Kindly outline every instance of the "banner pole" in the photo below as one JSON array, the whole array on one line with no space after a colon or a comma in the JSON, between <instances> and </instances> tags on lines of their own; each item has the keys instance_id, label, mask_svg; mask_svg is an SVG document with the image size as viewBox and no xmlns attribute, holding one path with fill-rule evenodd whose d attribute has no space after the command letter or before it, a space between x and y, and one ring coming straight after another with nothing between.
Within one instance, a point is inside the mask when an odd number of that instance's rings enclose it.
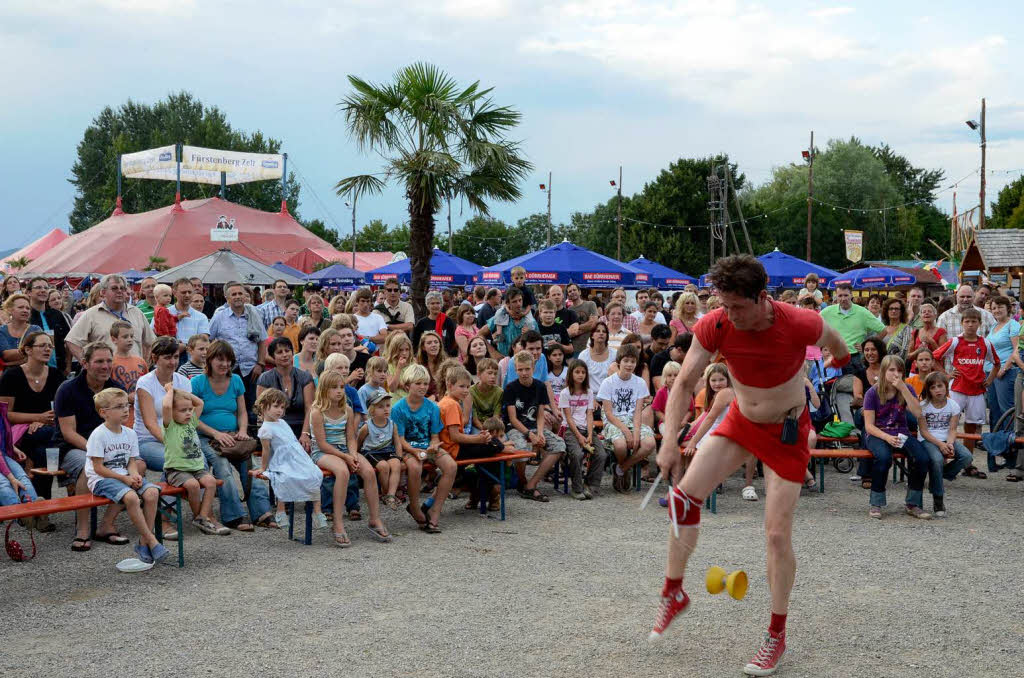
<instances>
[{"instance_id":1,"label":"banner pole","mask_svg":"<svg viewBox=\"0 0 1024 678\"><path fill-rule=\"evenodd\" d=\"M176 190L174 211L183 211L180 204L181 200L181 156L182 152L181 143L175 144L176 161Z\"/></svg>"},{"instance_id":2,"label":"banner pole","mask_svg":"<svg viewBox=\"0 0 1024 678\"><path fill-rule=\"evenodd\" d=\"M117 193L115 205L114 215L118 215L123 214L122 205L122 178L121 161L122 155L118 154L117 158L116 177L116 185Z\"/></svg>"},{"instance_id":3,"label":"banner pole","mask_svg":"<svg viewBox=\"0 0 1024 678\"><path fill-rule=\"evenodd\" d=\"M220 176L220 184L221 182L220 191L220 198L226 200L226 172L221 171Z\"/></svg>"},{"instance_id":4,"label":"banner pole","mask_svg":"<svg viewBox=\"0 0 1024 678\"><path fill-rule=\"evenodd\" d=\"M284 215L288 213L287 206L287 161L288 157L287 152L283 154L282 174L281 185L282 189L281 204L281 214Z\"/></svg>"}]
</instances>

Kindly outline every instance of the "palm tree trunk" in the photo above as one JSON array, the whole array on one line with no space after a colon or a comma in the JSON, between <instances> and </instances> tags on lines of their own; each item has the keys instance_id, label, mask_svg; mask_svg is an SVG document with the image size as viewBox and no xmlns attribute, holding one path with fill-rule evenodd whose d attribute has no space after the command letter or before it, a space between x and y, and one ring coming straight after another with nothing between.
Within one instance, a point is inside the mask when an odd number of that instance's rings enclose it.
<instances>
[{"instance_id":1,"label":"palm tree trunk","mask_svg":"<svg viewBox=\"0 0 1024 678\"><path fill-rule=\"evenodd\" d=\"M414 198L410 202L410 241L408 254L410 259L411 277L410 298L417 318L426 316L425 297L429 287L431 273L430 264L435 227L434 213L427 207L423 207L420 201Z\"/></svg>"}]
</instances>

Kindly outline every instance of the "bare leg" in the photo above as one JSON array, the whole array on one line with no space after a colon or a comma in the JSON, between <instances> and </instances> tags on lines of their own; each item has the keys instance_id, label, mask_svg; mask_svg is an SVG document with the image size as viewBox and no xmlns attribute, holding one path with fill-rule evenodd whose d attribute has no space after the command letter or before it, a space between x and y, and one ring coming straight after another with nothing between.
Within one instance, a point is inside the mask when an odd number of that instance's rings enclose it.
<instances>
[{"instance_id":1,"label":"bare leg","mask_svg":"<svg viewBox=\"0 0 1024 678\"><path fill-rule=\"evenodd\" d=\"M765 467L766 497L764 525L766 538L767 575L772 599L772 613L783 615L787 614L789 600L795 579L796 563L792 542L792 528L795 509L800 495L801 485L780 478L773 470Z\"/></svg>"},{"instance_id":2,"label":"bare leg","mask_svg":"<svg viewBox=\"0 0 1024 678\"><path fill-rule=\"evenodd\" d=\"M525 490L530 491L534 490L545 477L549 471L553 468L562 455L559 454L545 453L536 471L524 487Z\"/></svg>"},{"instance_id":3,"label":"bare leg","mask_svg":"<svg viewBox=\"0 0 1024 678\"><path fill-rule=\"evenodd\" d=\"M324 455L317 461L317 465L322 469L331 471L335 477L335 481L332 496L333 496L334 532L336 536L344 533L345 500L350 476L347 464L341 458L331 455Z\"/></svg>"},{"instance_id":4,"label":"bare leg","mask_svg":"<svg viewBox=\"0 0 1024 678\"><path fill-rule=\"evenodd\" d=\"M753 486L754 479L756 472L756 466L757 462L756 458L751 455L745 465L745 486Z\"/></svg>"},{"instance_id":5,"label":"bare leg","mask_svg":"<svg viewBox=\"0 0 1024 678\"><path fill-rule=\"evenodd\" d=\"M412 455L406 455L405 460L407 472L407 484L409 503L409 512L417 522L426 521L427 517L422 514L420 507L420 492L422 480L422 466L419 460Z\"/></svg>"},{"instance_id":6,"label":"bare leg","mask_svg":"<svg viewBox=\"0 0 1024 678\"><path fill-rule=\"evenodd\" d=\"M685 475L679 485L680 489L691 497L703 499L746 460L748 452L736 443L724 437L714 436L709 439L694 456ZM668 557L666 565L666 578L682 580L688 560L696 545L698 534L698 527L679 527L679 537L675 537L675 531L671 526L669 532Z\"/></svg>"},{"instance_id":7,"label":"bare leg","mask_svg":"<svg viewBox=\"0 0 1024 678\"><path fill-rule=\"evenodd\" d=\"M376 473L371 464L363 455L356 453L356 457L359 461L359 475L363 478L364 490L370 515L369 524L375 526L379 527L383 525L380 520L380 514L379 493L377 483Z\"/></svg>"},{"instance_id":8,"label":"bare leg","mask_svg":"<svg viewBox=\"0 0 1024 678\"><path fill-rule=\"evenodd\" d=\"M194 517L202 516L200 505L200 483L193 478L189 478L183 485L186 491L187 497L187 501Z\"/></svg>"},{"instance_id":9,"label":"bare leg","mask_svg":"<svg viewBox=\"0 0 1024 678\"><path fill-rule=\"evenodd\" d=\"M434 493L435 500L433 505L428 512L428 519L432 519L434 523L438 522L445 501L454 483L455 476L457 471L457 466L456 461L449 455L445 454L438 457L436 461L436 465L442 472L442 476L438 483Z\"/></svg>"},{"instance_id":10,"label":"bare leg","mask_svg":"<svg viewBox=\"0 0 1024 678\"><path fill-rule=\"evenodd\" d=\"M199 515L208 519L213 520L212 506L216 491L217 486L215 477L211 474L204 477L200 482L203 492L202 499L200 505Z\"/></svg>"},{"instance_id":11,"label":"bare leg","mask_svg":"<svg viewBox=\"0 0 1024 678\"><path fill-rule=\"evenodd\" d=\"M386 462L389 467L389 480L387 488L387 494L394 496L397 492L401 477L401 461L395 457Z\"/></svg>"}]
</instances>

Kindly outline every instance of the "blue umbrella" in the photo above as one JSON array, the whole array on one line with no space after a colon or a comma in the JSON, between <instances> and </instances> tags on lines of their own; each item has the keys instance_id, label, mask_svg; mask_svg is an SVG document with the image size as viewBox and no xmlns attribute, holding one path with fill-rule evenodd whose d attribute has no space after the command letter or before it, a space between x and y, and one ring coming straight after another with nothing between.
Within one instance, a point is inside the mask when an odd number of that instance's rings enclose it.
<instances>
[{"instance_id":1,"label":"blue umbrella","mask_svg":"<svg viewBox=\"0 0 1024 678\"><path fill-rule=\"evenodd\" d=\"M840 277L840 273L784 253L775 248L772 252L757 257L764 267L768 275L768 288L797 288L802 287L807 274L812 272L818 275L822 287L835 278ZM700 286L707 286L707 274L700 276Z\"/></svg>"},{"instance_id":2,"label":"blue umbrella","mask_svg":"<svg viewBox=\"0 0 1024 678\"><path fill-rule=\"evenodd\" d=\"M527 254L480 270L478 279L485 284L511 284L511 268L522 266L526 271L526 284L576 283L587 287L645 286L650 284L650 276L646 272L565 241L539 251Z\"/></svg>"},{"instance_id":3,"label":"blue umbrella","mask_svg":"<svg viewBox=\"0 0 1024 678\"><path fill-rule=\"evenodd\" d=\"M461 286L472 283L475 275L479 272L481 266L436 248L432 252L430 264L432 284ZM411 265L410 260L406 258L372 270L362 274L366 283L381 284L392 278L397 278L400 283L407 284L411 282Z\"/></svg>"},{"instance_id":4,"label":"blue umbrella","mask_svg":"<svg viewBox=\"0 0 1024 678\"><path fill-rule=\"evenodd\" d=\"M318 271L303 276L307 281L316 282L322 285L354 285L362 282L363 277L363 273L339 263L335 263Z\"/></svg>"},{"instance_id":5,"label":"blue umbrella","mask_svg":"<svg viewBox=\"0 0 1024 678\"><path fill-rule=\"evenodd\" d=\"M830 289L841 283L849 284L854 289L861 289L882 288L915 284L915 276L891 268L883 267L868 267L849 271L832 280L828 285Z\"/></svg>"},{"instance_id":6,"label":"blue umbrella","mask_svg":"<svg viewBox=\"0 0 1024 678\"><path fill-rule=\"evenodd\" d=\"M306 273L287 265L279 261L271 265L271 268L295 277L301 279L306 277Z\"/></svg>"},{"instance_id":7,"label":"blue umbrella","mask_svg":"<svg viewBox=\"0 0 1024 678\"><path fill-rule=\"evenodd\" d=\"M646 272L650 277L650 282L653 287L660 289L682 289L688 284L695 284L697 279L641 256L629 262L628 265Z\"/></svg>"}]
</instances>

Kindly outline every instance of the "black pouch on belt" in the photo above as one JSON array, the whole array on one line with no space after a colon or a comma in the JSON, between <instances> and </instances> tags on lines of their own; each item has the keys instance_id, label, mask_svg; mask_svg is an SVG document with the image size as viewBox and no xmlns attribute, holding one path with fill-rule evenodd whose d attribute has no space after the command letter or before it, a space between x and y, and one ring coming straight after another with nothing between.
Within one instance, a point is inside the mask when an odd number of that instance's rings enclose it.
<instances>
[{"instance_id":1,"label":"black pouch on belt","mask_svg":"<svg viewBox=\"0 0 1024 678\"><path fill-rule=\"evenodd\" d=\"M791 410L789 415L784 420L780 436L780 439L783 444L794 445L797 443L798 435L798 419Z\"/></svg>"}]
</instances>

